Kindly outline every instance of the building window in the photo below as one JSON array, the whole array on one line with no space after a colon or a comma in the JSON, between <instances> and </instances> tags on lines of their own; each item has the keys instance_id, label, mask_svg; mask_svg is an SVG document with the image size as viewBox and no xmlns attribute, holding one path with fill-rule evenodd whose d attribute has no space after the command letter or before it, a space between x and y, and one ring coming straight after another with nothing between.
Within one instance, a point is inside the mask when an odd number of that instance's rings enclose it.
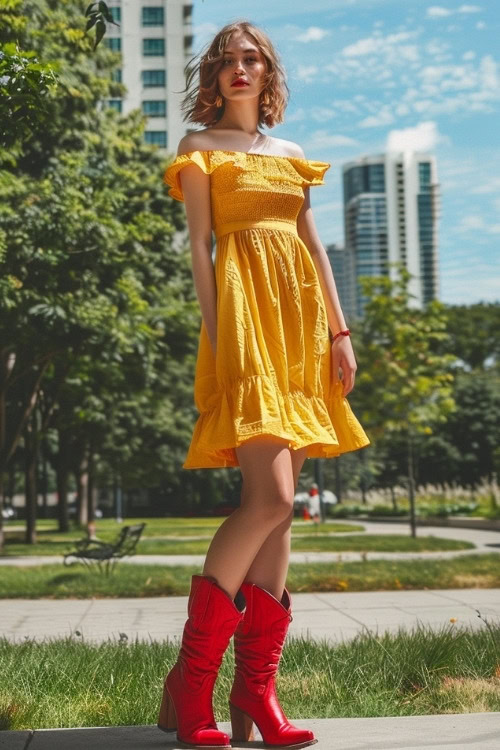
<instances>
[{"instance_id":1,"label":"building window","mask_svg":"<svg viewBox=\"0 0 500 750\"><path fill-rule=\"evenodd\" d=\"M142 102L143 113L148 116L153 117L166 117L166 100L147 100Z\"/></svg>"},{"instance_id":2,"label":"building window","mask_svg":"<svg viewBox=\"0 0 500 750\"><path fill-rule=\"evenodd\" d=\"M112 17L113 19L116 23L120 23L121 21L121 7L113 6L108 6Z\"/></svg>"},{"instance_id":3,"label":"building window","mask_svg":"<svg viewBox=\"0 0 500 750\"><path fill-rule=\"evenodd\" d=\"M143 56L165 56L165 40L160 38L150 38L148 39L143 39Z\"/></svg>"},{"instance_id":4,"label":"building window","mask_svg":"<svg viewBox=\"0 0 500 750\"><path fill-rule=\"evenodd\" d=\"M110 37L104 40L107 45L112 51L121 52L121 38L119 37Z\"/></svg>"},{"instance_id":5,"label":"building window","mask_svg":"<svg viewBox=\"0 0 500 750\"><path fill-rule=\"evenodd\" d=\"M145 131L144 138L145 136L145 142L152 145L155 145L161 148L166 148L167 142L167 131Z\"/></svg>"},{"instance_id":6,"label":"building window","mask_svg":"<svg viewBox=\"0 0 500 750\"><path fill-rule=\"evenodd\" d=\"M116 69L118 70L113 71L111 76L113 82L122 83L122 70L120 69Z\"/></svg>"},{"instance_id":7,"label":"building window","mask_svg":"<svg viewBox=\"0 0 500 750\"><path fill-rule=\"evenodd\" d=\"M165 70L143 70L142 73L142 82L144 87L165 87L166 81Z\"/></svg>"},{"instance_id":8,"label":"building window","mask_svg":"<svg viewBox=\"0 0 500 750\"><path fill-rule=\"evenodd\" d=\"M142 7L142 26L162 26L164 23L164 11L163 7L154 6L156 7Z\"/></svg>"},{"instance_id":9,"label":"building window","mask_svg":"<svg viewBox=\"0 0 500 750\"><path fill-rule=\"evenodd\" d=\"M108 101L108 107L120 113L122 112L122 100L120 99L111 99L109 100Z\"/></svg>"}]
</instances>

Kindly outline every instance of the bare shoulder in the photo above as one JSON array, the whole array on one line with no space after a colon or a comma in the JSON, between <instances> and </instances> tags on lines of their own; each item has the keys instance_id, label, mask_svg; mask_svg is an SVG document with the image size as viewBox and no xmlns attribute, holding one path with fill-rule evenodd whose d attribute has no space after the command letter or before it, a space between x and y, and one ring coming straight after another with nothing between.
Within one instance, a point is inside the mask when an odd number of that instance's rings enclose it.
<instances>
[{"instance_id":1,"label":"bare shoulder","mask_svg":"<svg viewBox=\"0 0 500 750\"><path fill-rule=\"evenodd\" d=\"M198 131L193 131L185 135L179 142L177 150L177 156L189 153L196 150L206 150L210 148L210 145L205 134L205 130L200 130Z\"/></svg>"},{"instance_id":2,"label":"bare shoulder","mask_svg":"<svg viewBox=\"0 0 500 750\"><path fill-rule=\"evenodd\" d=\"M273 143L274 151L277 155L282 154L280 155L300 158L306 158L303 149L296 143L286 139L272 138Z\"/></svg>"}]
</instances>

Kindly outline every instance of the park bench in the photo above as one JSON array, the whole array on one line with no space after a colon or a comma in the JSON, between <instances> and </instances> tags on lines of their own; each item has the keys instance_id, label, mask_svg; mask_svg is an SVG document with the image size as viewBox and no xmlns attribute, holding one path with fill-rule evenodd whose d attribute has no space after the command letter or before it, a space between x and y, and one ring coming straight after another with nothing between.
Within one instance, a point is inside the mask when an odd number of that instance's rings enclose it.
<instances>
[{"instance_id":1,"label":"park bench","mask_svg":"<svg viewBox=\"0 0 500 750\"><path fill-rule=\"evenodd\" d=\"M65 566L72 564L69 560L73 558L81 561L89 567L97 564L100 572L104 571L108 574L118 559L135 554L136 548L146 523L142 523L136 525L126 526L122 528L119 534L114 542L105 542L95 539L88 538L78 541L74 550L65 554L63 562Z\"/></svg>"}]
</instances>

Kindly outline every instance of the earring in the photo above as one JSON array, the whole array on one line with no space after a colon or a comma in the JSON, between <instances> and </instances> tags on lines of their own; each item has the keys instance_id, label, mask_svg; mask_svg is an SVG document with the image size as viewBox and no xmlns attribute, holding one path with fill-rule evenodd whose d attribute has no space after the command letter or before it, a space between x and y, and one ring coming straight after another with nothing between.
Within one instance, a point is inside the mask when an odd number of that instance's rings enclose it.
<instances>
[{"instance_id":1,"label":"earring","mask_svg":"<svg viewBox=\"0 0 500 750\"><path fill-rule=\"evenodd\" d=\"M216 107L218 108L222 107L223 101L222 97L219 95L216 96L215 103Z\"/></svg>"}]
</instances>

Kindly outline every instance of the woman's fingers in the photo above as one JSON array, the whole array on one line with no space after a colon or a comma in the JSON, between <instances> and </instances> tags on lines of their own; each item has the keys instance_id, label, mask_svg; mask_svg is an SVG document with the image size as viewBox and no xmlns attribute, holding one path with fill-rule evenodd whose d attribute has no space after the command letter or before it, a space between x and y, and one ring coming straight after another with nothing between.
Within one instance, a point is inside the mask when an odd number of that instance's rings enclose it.
<instances>
[{"instance_id":1,"label":"woman's fingers","mask_svg":"<svg viewBox=\"0 0 500 750\"><path fill-rule=\"evenodd\" d=\"M355 370L346 367L342 369L342 375L343 375L342 379L343 385L343 397L347 396L352 390L354 386L355 378Z\"/></svg>"},{"instance_id":2,"label":"woman's fingers","mask_svg":"<svg viewBox=\"0 0 500 750\"><path fill-rule=\"evenodd\" d=\"M341 358L335 347L332 350L332 368L334 381L336 382L340 380L339 370L341 366L340 362Z\"/></svg>"}]
</instances>

